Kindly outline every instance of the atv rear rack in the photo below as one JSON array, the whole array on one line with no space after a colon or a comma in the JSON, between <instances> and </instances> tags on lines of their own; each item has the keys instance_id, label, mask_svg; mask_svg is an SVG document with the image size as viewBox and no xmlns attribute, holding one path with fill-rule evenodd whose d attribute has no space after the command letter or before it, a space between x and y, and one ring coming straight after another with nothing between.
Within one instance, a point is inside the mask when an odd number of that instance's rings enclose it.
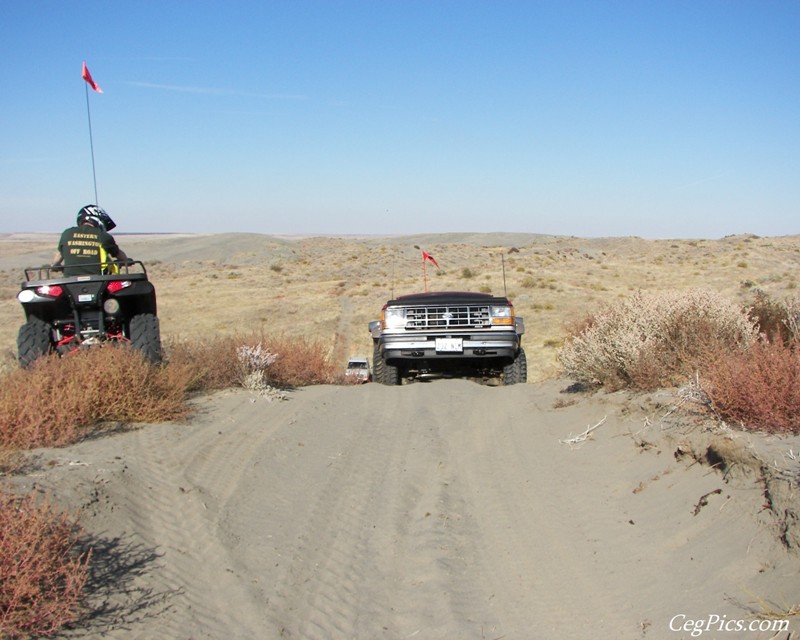
<instances>
[{"instance_id":1,"label":"atv rear rack","mask_svg":"<svg viewBox=\"0 0 800 640\"><path fill-rule=\"evenodd\" d=\"M83 266L95 266L99 269L97 274L74 276L65 276L68 278L86 278L115 277L140 274L146 277L147 273L144 265L141 261L135 260L121 262L115 262L112 264L120 270L116 273L110 274L99 273L105 265L100 263L88 264ZM63 274L63 266L44 265L39 267L32 267L24 269L26 282L32 282L52 280L58 278L66 278Z\"/></svg>"}]
</instances>

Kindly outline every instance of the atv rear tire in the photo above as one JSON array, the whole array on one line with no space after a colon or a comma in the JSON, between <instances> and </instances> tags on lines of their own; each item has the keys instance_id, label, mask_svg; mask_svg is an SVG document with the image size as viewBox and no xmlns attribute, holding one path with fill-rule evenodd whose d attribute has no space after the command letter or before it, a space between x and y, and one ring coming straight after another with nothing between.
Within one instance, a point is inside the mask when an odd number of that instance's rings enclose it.
<instances>
[{"instance_id":1,"label":"atv rear tire","mask_svg":"<svg viewBox=\"0 0 800 640\"><path fill-rule=\"evenodd\" d=\"M30 317L26 323L20 327L17 340L18 354L18 359L21 367L26 368L32 364L36 359L48 355L53 349L51 338L51 328L47 323L35 317Z\"/></svg>"},{"instance_id":2,"label":"atv rear tire","mask_svg":"<svg viewBox=\"0 0 800 640\"><path fill-rule=\"evenodd\" d=\"M147 360L153 364L159 364L162 360L162 352L160 336L160 327L158 318L154 315L145 313L136 315L132 317L129 323L129 336L132 346L143 354Z\"/></svg>"}]
</instances>

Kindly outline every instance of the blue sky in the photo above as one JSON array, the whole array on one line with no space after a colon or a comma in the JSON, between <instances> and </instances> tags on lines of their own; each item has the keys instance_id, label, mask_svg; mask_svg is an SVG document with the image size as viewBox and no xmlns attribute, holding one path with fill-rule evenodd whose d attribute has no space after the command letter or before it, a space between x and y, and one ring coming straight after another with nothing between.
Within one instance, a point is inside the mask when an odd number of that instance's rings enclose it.
<instances>
[{"instance_id":1,"label":"blue sky","mask_svg":"<svg viewBox=\"0 0 800 640\"><path fill-rule=\"evenodd\" d=\"M104 94L89 93L99 202L116 220L119 232L251 232L285 234L393 234L508 231L584 236L640 236L648 238L714 238L732 234L784 235L800 233L800 3L763 0L634 2L419 0L240 2L60 2L0 0L3 18L0 24L0 232L61 231L94 196L85 86L80 73L84 59Z\"/></svg>"}]
</instances>

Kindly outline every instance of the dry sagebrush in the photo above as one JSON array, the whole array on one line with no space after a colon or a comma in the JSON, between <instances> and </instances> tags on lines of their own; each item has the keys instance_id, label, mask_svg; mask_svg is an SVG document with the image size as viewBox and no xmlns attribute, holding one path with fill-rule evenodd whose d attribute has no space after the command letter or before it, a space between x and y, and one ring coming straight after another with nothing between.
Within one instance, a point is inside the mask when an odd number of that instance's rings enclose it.
<instances>
[{"instance_id":1,"label":"dry sagebrush","mask_svg":"<svg viewBox=\"0 0 800 640\"><path fill-rule=\"evenodd\" d=\"M579 382L604 385L613 389L628 386L643 389L651 389L680 382L712 354L745 348L758 339L758 325L746 312L714 291L702 289L693 290L658 293L639 292L608 306L587 321L581 329L569 338L559 355L560 362L566 374Z\"/></svg>"},{"instance_id":2,"label":"dry sagebrush","mask_svg":"<svg viewBox=\"0 0 800 640\"><path fill-rule=\"evenodd\" d=\"M7 493L0 486L0 638L26 638L32 636L51 635L78 616L88 575L89 552L78 549L80 531L70 517L55 512L47 502L38 502L30 496L20 498Z\"/></svg>"},{"instance_id":3,"label":"dry sagebrush","mask_svg":"<svg viewBox=\"0 0 800 640\"><path fill-rule=\"evenodd\" d=\"M187 376L187 391L212 391L236 386L239 380L239 370L237 350L241 343L233 336L221 336L204 340L176 340L168 341L165 346L169 367L184 370Z\"/></svg>"},{"instance_id":4,"label":"dry sagebrush","mask_svg":"<svg viewBox=\"0 0 800 640\"><path fill-rule=\"evenodd\" d=\"M168 344L167 351L170 366L179 366L185 368L190 380L190 391L203 391L249 385L252 381L246 377L255 369L262 369L263 384L283 388L297 387L336 382L338 373L332 362L330 345L314 340L282 334L253 333L244 335L222 336L204 341L178 341ZM269 353L269 364L265 366L243 359L242 354Z\"/></svg>"},{"instance_id":5,"label":"dry sagebrush","mask_svg":"<svg viewBox=\"0 0 800 640\"><path fill-rule=\"evenodd\" d=\"M800 433L800 351L795 344L790 346L779 340L774 342L760 341L743 350L722 354L707 366L701 379L702 385L718 415L728 421L752 429L776 433Z\"/></svg>"},{"instance_id":6,"label":"dry sagebrush","mask_svg":"<svg viewBox=\"0 0 800 640\"><path fill-rule=\"evenodd\" d=\"M185 400L187 374L183 369L151 366L139 352L129 348L100 348L71 354L63 358L51 357L41 359L28 369L14 371L3 378L0 387L0 449L25 449L43 446L62 446L81 439L92 426L105 421L146 422L170 420L185 416L188 410Z\"/></svg>"},{"instance_id":7,"label":"dry sagebrush","mask_svg":"<svg viewBox=\"0 0 800 640\"><path fill-rule=\"evenodd\" d=\"M786 300L783 304L785 315L783 322L786 328L789 342L794 341L795 344L800 343L800 298L794 297Z\"/></svg>"},{"instance_id":8,"label":"dry sagebrush","mask_svg":"<svg viewBox=\"0 0 800 640\"><path fill-rule=\"evenodd\" d=\"M264 384L282 388L335 382L338 374L331 363L327 346L317 342L283 336L254 335L247 337L226 337L206 342L177 343L166 349L170 362L161 366L152 366L135 350L123 347L90 349L60 358L54 357L42 358L26 370L17 369L4 376L0 385L0 458L15 450L46 446L61 446L80 440L89 429L102 422L157 422L178 419L188 415L187 392L204 391L241 386L245 379L239 354L241 348L261 349L270 354L270 363L261 374Z\"/></svg>"}]
</instances>

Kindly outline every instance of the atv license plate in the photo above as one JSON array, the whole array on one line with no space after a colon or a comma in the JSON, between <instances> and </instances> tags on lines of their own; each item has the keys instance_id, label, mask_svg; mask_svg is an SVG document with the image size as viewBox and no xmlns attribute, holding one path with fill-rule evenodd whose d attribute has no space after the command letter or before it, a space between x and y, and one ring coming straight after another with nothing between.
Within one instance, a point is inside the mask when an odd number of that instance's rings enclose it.
<instances>
[{"instance_id":1,"label":"atv license plate","mask_svg":"<svg viewBox=\"0 0 800 640\"><path fill-rule=\"evenodd\" d=\"M452 352L463 353L463 338L436 338L436 345L435 347L437 352Z\"/></svg>"},{"instance_id":2,"label":"atv license plate","mask_svg":"<svg viewBox=\"0 0 800 640\"><path fill-rule=\"evenodd\" d=\"M78 302L92 302L94 299L94 295L92 294L79 294L78 297Z\"/></svg>"}]
</instances>

